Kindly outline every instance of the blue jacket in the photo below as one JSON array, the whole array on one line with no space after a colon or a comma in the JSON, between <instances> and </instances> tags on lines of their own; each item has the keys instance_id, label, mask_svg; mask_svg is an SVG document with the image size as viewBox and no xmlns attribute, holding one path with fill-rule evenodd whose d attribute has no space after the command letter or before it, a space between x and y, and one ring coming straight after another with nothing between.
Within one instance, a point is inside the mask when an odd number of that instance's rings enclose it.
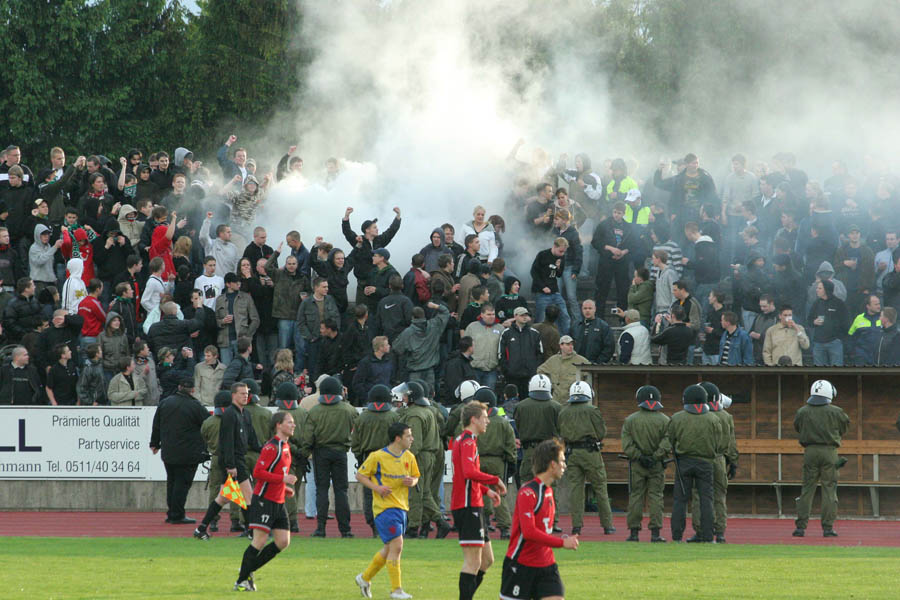
<instances>
[{"instance_id":1,"label":"blue jacket","mask_svg":"<svg viewBox=\"0 0 900 600\"><path fill-rule=\"evenodd\" d=\"M719 349L720 364L734 365L743 365L750 366L754 365L753 350L752 343L748 333L742 328L738 326L734 333L730 335L727 331L724 331L720 340ZM732 341L727 362L722 363L721 358L724 348L726 339L731 337Z\"/></svg>"},{"instance_id":2,"label":"blue jacket","mask_svg":"<svg viewBox=\"0 0 900 600\"><path fill-rule=\"evenodd\" d=\"M390 387L394 373L394 360L392 354L387 354L382 359L378 359L371 353L360 361L353 378L352 385L354 396L359 403L367 403L368 392L375 384L383 384Z\"/></svg>"}]
</instances>

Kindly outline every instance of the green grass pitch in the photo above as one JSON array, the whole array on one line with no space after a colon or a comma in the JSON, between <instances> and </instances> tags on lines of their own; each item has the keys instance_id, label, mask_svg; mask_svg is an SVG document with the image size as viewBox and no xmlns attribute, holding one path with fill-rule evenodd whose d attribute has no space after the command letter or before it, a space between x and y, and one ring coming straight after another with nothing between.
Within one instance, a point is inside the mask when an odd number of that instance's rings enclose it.
<instances>
[{"instance_id":1,"label":"green grass pitch","mask_svg":"<svg viewBox=\"0 0 900 600\"><path fill-rule=\"evenodd\" d=\"M781 598L866 599L900 597L894 580L900 559L900 549L778 546L641 544L612 543L583 543L578 551L555 551L569 599L632 598L748 599L765 600ZM34 599L221 598L230 594L247 541L221 535L206 543L187 538L0 538L1 597ZM360 596L353 577L364 568L381 543L373 539L312 539L296 535L290 547L257 574L258 598L354 599ZM402 563L404 588L419 600L457 599L458 571L463 557L455 541L409 540L405 545ZM507 544L494 541L497 560L475 598L498 598L501 562ZM373 581L374 598L387 598L390 590L385 569Z\"/></svg>"}]
</instances>

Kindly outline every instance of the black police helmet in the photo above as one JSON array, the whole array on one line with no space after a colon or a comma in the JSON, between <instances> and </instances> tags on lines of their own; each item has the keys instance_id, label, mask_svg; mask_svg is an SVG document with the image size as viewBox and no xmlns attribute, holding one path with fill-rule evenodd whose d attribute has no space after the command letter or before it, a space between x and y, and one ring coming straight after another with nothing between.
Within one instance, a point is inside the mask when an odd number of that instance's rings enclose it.
<instances>
[{"instance_id":1,"label":"black police helmet","mask_svg":"<svg viewBox=\"0 0 900 600\"><path fill-rule=\"evenodd\" d=\"M341 396L343 392L343 387L340 381L334 377L330 376L323 379L319 385L319 394L325 396Z\"/></svg>"},{"instance_id":2,"label":"black police helmet","mask_svg":"<svg viewBox=\"0 0 900 600\"><path fill-rule=\"evenodd\" d=\"M684 389L683 396L683 404L704 404L708 402L708 395L706 390L701 385L693 384Z\"/></svg>"},{"instance_id":3,"label":"black police helmet","mask_svg":"<svg viewBox=\"0 0 900 600\"><path fill-rule=\"evenodd\" d=\"M486 387L482 387L477 390L474 395L473 400L483 403L490 407L496 406L496 395L490 388Z\"/></svg>"},{"instance_id":4,"label":"black police helmet","mask_svg":"<svg viewBox=\"0 0 900 600\"><path fill-rule=\"evenodd\" d=\"M424 387L420 381L411 381L407 383L409 402L415 404L422 406L427 406L429 403L425 397Z\"/></svg>"},{"instance_id":5,"label":"black police helmet","mask_svg":"<svg viewBox=\"0 0 900 600\"><path fill-rule=\"evenodd\" d=\"M224 390L217 393L214 398L214 408L225 408L232 404L232 400L231 391Z\"/></svg>"},{"instance_id":6,"label":"black police helmet","mask_svg":"<svg viewBox=\"0 0 900 600\"><path fill-rule=\"evenodd\" d=\"M275 392L276 399L280 400L295 401L299 400L300 395L298 387L292 382L288 381L279 384Z\"/></svg>"},{"instance_id":7,"label":"black police helmet","mask_svg":"<svg viewBox=\"0 0 900 600\"><path fill-rule=\"evenodd\" d=\"M639 388L636 393L636 399L640 407L650 410L659 410L663 408L661 401L661 392L655 386L647 385Z\"/></svg>"},{"instance_id":8,"label":"black police helmet","mask_svg":"<svg viewBox=\"0 0 900 600\"><path fill-rule=\"evenodd\" d=\"M702 381L699 385L705 389L707 393L708 398L708 402L718 402L720 398L720 391L718 387L714 383L707 381Z\"/></svg>"},{"instance_id":9,"label":"black police helmet","mask_svg":"<svg viewBox=\"0 0 900 600\"><path fill-rule=\"evenodd\" d=\"M390 388L383 384L375 384L370 390L367 398L368 402L381 403L392 403L392 396Z\"/></svg>"}]
</instances>

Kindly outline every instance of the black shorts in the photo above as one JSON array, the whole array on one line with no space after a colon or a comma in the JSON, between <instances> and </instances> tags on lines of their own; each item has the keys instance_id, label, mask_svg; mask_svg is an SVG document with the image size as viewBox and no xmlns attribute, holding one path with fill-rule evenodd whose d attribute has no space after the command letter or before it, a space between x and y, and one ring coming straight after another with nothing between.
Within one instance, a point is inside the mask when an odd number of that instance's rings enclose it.
<instances>
[{"instance_id":1,"label":"black shorts","mask_svg":"<svg viewBox=\"0 0 900 600\"><path fill-rule=\"evenodd\" d=\"M462 546L483 546L485 542L490 542L489 532L484 513L483 507L467 507L452 511L453 520L459 534L459 544Z\"/></svg>"},{"instance_id":2,"label":"black shorts","mask_svg":"<svg viewBox=\"0 0 900 600\"><path fill-rule=\"evenodd\" d=\"M237 459L235 467L237 471L237 476L234 480L238 483L251 479L251 473L249 468L247 467L245 458L241 457L240 459ZM220 459L220 463L226 477L228 476L226 467L223 460Z\"/></svg>"},{"instance_id":3,"label":"black shorts","mask_svg":"<svg viewBox=\"0 0 900 600\"><path fill-rule=\"evenodd\" d=\"M248 520L248 527L252 529L259 529L268 532L275 529L289 530L290 527L288 515L284 504L275 502L256 495L254 495L249 509Z\"/></svg>"},{"instance_id":4,"label":"black shorts","mask_svg":"<svg viewBox=\"0 0 900 600\"><path fill-rule=\"evenodd\" d=\"M499 597L503 600L538 600L542 598L556 596L564 597L564 587L560 577L557 564L553 564L546 567L531 567L522 565L508 557L504 557L501 586Z\"/></svg>"}]
</instances>

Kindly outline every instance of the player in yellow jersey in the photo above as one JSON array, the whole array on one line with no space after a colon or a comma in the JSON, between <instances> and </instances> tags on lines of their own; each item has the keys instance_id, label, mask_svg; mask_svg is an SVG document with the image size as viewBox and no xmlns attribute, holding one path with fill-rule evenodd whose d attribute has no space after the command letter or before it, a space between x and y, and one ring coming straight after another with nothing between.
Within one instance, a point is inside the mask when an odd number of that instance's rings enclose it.
<instances>
[{"instance_id":1,"label":"player in yellow jersey","mask_svg":"<svg viewBox=\"0 0 900 600\"><path fill-rule=\"evenodd\" d=\"M373 510L375 527L385 546L376 553L367 569L355 577L363 597L372 598L371 581L380 569L386 565L390 576L392 589L390 599L412 599L411 595L403 591L401 583L400 558L403 544L403 535L408 525L409 489L417 484L420 474L416 458L409 450L413 441L412 431L406 423L394 423L388 429L389 444L380 450L370 453L363 465L359 468L356 477L360 483L373 491Z\"/></svg>"}]
</instances>

